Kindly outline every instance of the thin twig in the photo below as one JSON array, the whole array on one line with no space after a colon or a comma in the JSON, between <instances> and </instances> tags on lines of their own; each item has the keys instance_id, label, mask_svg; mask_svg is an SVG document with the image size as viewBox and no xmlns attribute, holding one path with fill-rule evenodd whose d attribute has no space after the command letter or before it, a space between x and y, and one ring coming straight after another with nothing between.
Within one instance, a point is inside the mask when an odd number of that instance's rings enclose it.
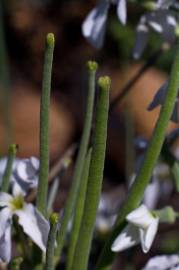
<instances>
[{"instance_id":1,"label":"thin twig","mask_svg":"<svg viewBox=\"0 0 179 270\"><path fill-rule=\"evenodd\" d=\"M137 73L129 80L117 96L111 101L110 106L110 111L108 112L111 112L115 107L132 89L132 88L135 84L149 68L156 63L159 58L163 52L164 50L164 48L162 47L153 53L147 61L148 62L144 63Z\"/></svg>"}]
</instances>

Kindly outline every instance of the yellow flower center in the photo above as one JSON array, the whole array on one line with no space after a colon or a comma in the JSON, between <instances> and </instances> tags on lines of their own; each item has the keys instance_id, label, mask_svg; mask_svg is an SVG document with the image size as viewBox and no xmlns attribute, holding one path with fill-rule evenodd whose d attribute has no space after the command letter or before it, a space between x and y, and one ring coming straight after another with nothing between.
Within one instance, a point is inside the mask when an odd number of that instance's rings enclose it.
<instances>
[{"instance_id":1,"label":"yellow flower center","mask_svg":"<svg viewBox=\"0 0 179 270\"><path fill-rule=\"evenodd\" d=\"M24 200L23 196L20 195L14 198L10 201L10 205L13 211L22 209L24 206Z\"/></svg>"}]
</instances>

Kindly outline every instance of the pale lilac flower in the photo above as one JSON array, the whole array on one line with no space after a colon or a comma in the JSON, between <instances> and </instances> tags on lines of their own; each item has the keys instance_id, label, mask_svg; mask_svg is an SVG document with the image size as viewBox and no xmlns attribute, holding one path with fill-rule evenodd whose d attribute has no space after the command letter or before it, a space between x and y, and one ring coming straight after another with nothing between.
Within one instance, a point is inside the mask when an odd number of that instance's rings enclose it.
<instances>
[{"instance_id":1,"label":"pale lilac flower","mask_svg":"<svg viewBox=\"0 0 179 270\"><path fill-rule=\"evenodd\" d=\"M118 200L119 194L118 190L116 195L115 193L114 195L114 191L110 192L106 192L108 193L103 192L101 195L98 208L96 220L96 228L99 233L105 233L109 232L112 228L116 220L117 216L117 210L119 209L119 205L121 205L121 202L119 198ZM116 197L117 195L117 199Z\"/></svg>"},{"instance_id":2,"label":"pale lilac flower","mask_svg":"<svg viewBox=\"0 0 179 270\"><path fill-rule=\"evenodd\" d=\"M35 157L29 157L31 158L22 159L16 158L13 163L12 171L12 175L10 179L10 183L13 190L13 193L18 193L18 192L22 193L22 191L25 196L29 189L36 188L38 184L39 161L36 157ZM0 182L2 182L2 177L4 173L6 166L7 162L7 158L4 158L0 160Z\"/></svg>"},{"instance_id":3,"label":"pale lilac flower","mask_svg":"<svg viewBox=\"0 0 179 270\"><path fill-rule=\"evenodd\" d=\"M167 92L168 86L168 82L169 81L165 82L166 83L162 85L155 95L151 103L149 104L148 109L149 111L155 109L157 106L162 105L165 99ZM175 104L171 118L172 121L176 123L178 123L179 121L179 100L177 96L175 103Z\"/></svg>"},{"instance_id":4,"label":"pale lilac flower","mask_svg":"<svg viewBox=\"0 0 179 270\"><path fill-rule=\"evenodd\" d=\"M148 252L151 247L152 244L155 236L157 232L159 222L159 218L151 213L145 205L141 205L141 206L133 211L127 215L126 219L128 223L128 224L116 239L112 245L111 249L115 252L119 252L129 248L140 243L143 251L144 253Z\"/></svg>"},{"instance_id":5,"label":"pale lilac flower","mask_svg":"<svg viewBox=\"0 0 179 270\"><path fill-rule=\"evenodd\" d=\"M28 235L35 244L39 246L40 249L44 252L46 251L46 247L48 234L49 230L49 223L33 205L25 202L23 197L20 193L18 196L12 196L4 192L0 192L0 209L1 207L0 214L0 261L5 262L9 262L11 257L11 232L12 218L14 215L18 217L18 222L20 226L22 226L23 231Z\"/></svg>"},{"instance_id":6,"label":"pale lilac flower","mask_svg":"<svg viewBox=\"0 0 179 270\"><path fill-rule=\"evenodd\" d=\"M172 5L174 4L175 0L158 0L156 6L158 7L156 8L163 9L167 9Z\"/></svg>"},{"instance_id":7,"label":"pale lilac flower","mask_svg":"<svg viewBox=\"0 0 179 270\"><path fill-rule=\"evenodd\" d=\"M161 197L165 197L166 201L170 195L173 189L170 172L170 169L167 163L159 161L154 168L150 182L147 186L144 193L143 200L142 202L150 209L154 209L156 206ZM136 160L135 169L134 173L132 174L129 180L129 186L131 186L135 180L137 175L139 172L142 162L144 158L144 155L148 145L148 141L144 138L142 137L139 137L135 138L134 143L136 148L136 152L138 153Z\"/></svg>"},{"instance_id":8,"label":"pale lilac flower","mask_svg":"<svg viewBox=\"0 0 179 270\"><path fill-rule=\"evenodd\" d=\"M154 12L148 13L142 16L136 29L136 38L134 47L133 52L133 57L136 59L140 58L146 47L150 36L150 31L154 31L160 34L163 41L169 43L169 44L173 44L176 36L175 31L177 24L177 22L175 18L172 13L165 9L159 9L155 11Z\"/></svg>"},{"instance_id":9,"label":"pale lilac flower","mask_svg":"<svg viewBox=\"0 0 179 270\"><path fill-rule=\"evenodd\" d=\"M95 8L93 8L87 16L82 25L82 33L85 38L95 47L97 48L101 48L103 44L104 40L105 33L109 7L110 7L110 4L116 4L117 6L117 14L120 21L124 24L126 23L126 0L99 0Z\"/></svg>"},{"instance_id":10,"label":"pale lilac flower","mask_svg":"<svg viewBox=\"0 0 179 270\"><path fill-rule=\"evenodd\" d=\"M126 24L127 16L127 5L126 0L112 0L112 4L113 3L117 5L117 14L119 19L122 24Z\"/></svg>"},{"instance_id":11,"label":"pale lilac flower","mask_svg":"<svg viewBox=\"0 0 179 270\"><path fill-rule=\"evenodd\" d=\"M22 190L24 195L30 190L28 189L37 188L38 182L39 164L40 166L39 160L35 157L31 157L28 159L20 159L17 163L14 169L12 177L12 188L13 188L15 193L17 194L18 192L22 193Z\"/></svg>"},{"instance_id":12,"label":"pale lilac flower","mask_svg":"<svg viewBox=\"0 0 179 270\"><path fill-rule=\"evenodd\" d=\"M161 256L156 256L150 259L142 270L178 270L179 268L179 255L159 255Z\"/></svg>"}]
</instances>

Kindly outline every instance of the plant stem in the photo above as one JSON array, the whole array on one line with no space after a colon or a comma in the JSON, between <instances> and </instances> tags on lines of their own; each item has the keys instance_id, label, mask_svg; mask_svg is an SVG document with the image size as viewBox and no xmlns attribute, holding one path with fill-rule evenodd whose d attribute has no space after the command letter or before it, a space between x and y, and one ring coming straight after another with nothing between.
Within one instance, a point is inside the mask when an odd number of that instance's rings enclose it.
<instances>
[{"instance_id":1,"label":"plant stem","mask_svg":"<svg viewBox=\"0 0 179 270\"><path fill-rule=\"evenodd\" d=\"M23 261L23 258L19 256L20 257L14 257L16 258L12 259L11 264L11 269L14 270L20 270L21 265Z\"/></svg>"},{"instance_id":2,"label":"plant stem","mask_svg":"<svg viewBox=\"0 0 179 270\"><path fill-rule=\"evenodd\" d=\"M85 200L87 185L88 178L89 174L89 170L91 158L91 153L92 149L89 149L87 156L86 156L82 174L81 178L81 182L78 194L73 221L72 231L71 232L69 244L68 247L69 245L67 260L67 264L66 268L67 270L71 270L72 265L74 258L74 254L79 234L80 227L82 219L82 215L83 213Z\"/></svg>"},{"instance_id":3,"label":"plant stem","mask_svg":"<svg viewBox=\"0 0 179 270\"><path fill-rule=\"evenodd\" d=\"M107 124L109 104L109 95L110 81L109 77L101 77L98 82L100 89L99 94L96 111L96 120L94 132L92 156L90 165L88 182L85 203L78 241L76 246L72 270L86 270L88 263L90 248L92 240L93 232L95 224L97 210L99 202L102 185L104 164L106 144L107 132Z\"/></svg>"},{"instance_id":4,"label":"plant stem","mask_svg":"<svg viewBox=\"0 0 179 270\"><path fill-rule=\"evenodd\" d=\"M8 192L10 182L10 178L12 174L13 163L16 155L17 149L17 145L15 144L13 144L9 146L7 162L4 174L3 175L1 189L1 191L6 192Z\"/></svg>"},{"instance_id":5,"label":"plant stem","mask_svg":"<svg viewBox=\"0 0 179 270\"><path fill-rule=\"evenodd\" d=\"M92 122L93 106L94 102L95 88L95 76L97 68L97 63L95 62L89 61L87 65L89 74L88 89L87 106L84 125L84 128L81 140L80 147L76 163L73 177L72 181L72 185L65 205L63 218L61 223L60 230L57 236L57 248L54 254L60 258L61 253L64 243L67 228L69 221L72 216L73 210L75 205L81 178L84 161L86 154L89 140Z\"/></svg>"},{"instance_id":6,"label":"plant stem","mask_svg":"<svg viewBox=\"0 0 179 270\"><path fill-rule=\"evenodd\" d=\"M54 270L54 254L55 244L57 229L58 219L58 215L54 213L53 213L50 218L50 229L48 239L47 245L46 258L45 270Z\"/></svg>"},{"instance_id":7,"label":"plant stem","mask_svg":"<svg viewBox=\"0 0 179 270\"><path fill-rule=\"evenodd\" d=\"M51 84L52 68L53 56L55 41L53 33L49 33L46 38L45 54L44 65L43 75L42 90L41 100L40 113L40 161L39 182L37 194L37 207L42 214L46 216L47 198L48 186L49 164L49 121L50 99Z\"/></svg>"},{"instance_id":8,"label":"plant stem","mask_svg":"<svg viewBox=\"0 0 179 270\"><path fill-rule=\"evenodd\" d=\"M115 227L106 243L98 262L96 269L105 270L111 265L114 255L111 250L111 246L114 240L124 227L125 225L125 219L126 215L134 209L137 208L141 201L146 187L150 179L152 172L160 153L165 137L165 132L173 110L176 98L178 93L179 81L179 42L177 46L176 56L173 64L166 96L165 100L160 112L159 118L157 122L145 156L139 172L134 183L131 188L124 204L122 208L119 213Z\"/></svg>"},{"instance_id":9,"label":"plant stem","mask_svg":"<svg viewBox=\"0 0 179 270\"><path fill-rule=\"evenodd\" d=\"M6 46L4 20L5 5L5 1L4 0L0 0L0 41L1 39L0 46L0 87L1 85L0 94L0 99L2 110L3 122L5 129L4 138L4 142L8 145L12 143L13 133L12 127L11 108L11 91L10 74L8 62L8 55Z\"/></svg>"}]
</instances>

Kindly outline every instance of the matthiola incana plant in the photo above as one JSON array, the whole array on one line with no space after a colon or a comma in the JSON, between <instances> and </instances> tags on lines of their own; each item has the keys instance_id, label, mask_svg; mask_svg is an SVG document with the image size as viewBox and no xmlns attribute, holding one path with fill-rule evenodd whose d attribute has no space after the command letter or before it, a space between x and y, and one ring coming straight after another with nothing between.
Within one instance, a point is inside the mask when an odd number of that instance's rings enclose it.
<instances>
[{"instance_id":1,"label":"matthiola incana plant","mask_svg":"<svg viewBox=\"0 0 179 270\"><path fill-rule=\"evenodd\" d=\"M69 190L65 200L58 195L59 181L67 168L66 161L73 157L65 154L57 163L50 162L50 102L52 69L55 41L55 36L51 32L46 36L40 108L39 159L34 157L22 159L16 157L17 145L10 145L7 158L0 159L0 265L6 269L18 270L22 269L47 270L63 269L65 264L65 270L86 270L90 268L97 270L112 269L113 264L116 253L121 252L140 244L143 253L150 252L164 254L165 246L159 243L155 248L154 238L161 233L159 223L167 223L167 228L174 224L179 215L175 198L176 194L173 183L169 181L174 179L179 191L179 167L178 158L172 149L178 135L177 131L166 135L166 130L170 119L178 122L179 57L178 30L178 18L179 6L178 1L161 0L155 1L99 0L84 20L82 26L82 33L95 48L102 48L105 34L109 10L112 5L116 10L119 21L125 26L127 22L127 6L131 3L142 6L148 12L143 14L137 26L136 40L133 52L135 58L139 58L145 49L148 41L150 32L154 31L160 34L163 42L172 45L177 44L174 61L168 81L159 90L149 105L149 111L161 104L161 109L150 139L136 140L137 149L136 154L132 152L134 143L130 146L131 160L134 156L131 170L125 174L133 179L129 182L128 178L125 184L124 170L120 176L120 192L116 195L117 200L108 200L106 194L110 192L110 185L105 185L102 193L104 173L109 170L104 170L107 137L109 112L111 122L112 116L110 102L110 94L111 80L109 76L99 76L96 84L96 74L98 70L98 64L94 61L88 61L86 67L87 76L86 107L82 134L77 144L74 164L69 174L71 178ZM142 263L143 270L156 269L171 270L178 269L179 265L178 233L172 239L177 238L177 244L168 252L175 255L158 255ZM125 85L120 98L122 99L131 86L139 79L142 72L140 70L137 75ZM137 269L133 263L135 254L130 251L130 261L125 253L126 267L132 269ZM175 195L172 203L175 207L163 205L167 196L170 197L171 193ZM58 200L63 201L62 209L58 209ZM132 126L130 139L126 136L126 141L133 140ZM144 65L141 70L146 71L150 65ZM55 180L49 192L49 182ZM53 207L57 208L57 213L53 213ZM161 242L165 240L165 231ZM106 163L109 168L108 157Z\"/></svg>"}]
</instances>

